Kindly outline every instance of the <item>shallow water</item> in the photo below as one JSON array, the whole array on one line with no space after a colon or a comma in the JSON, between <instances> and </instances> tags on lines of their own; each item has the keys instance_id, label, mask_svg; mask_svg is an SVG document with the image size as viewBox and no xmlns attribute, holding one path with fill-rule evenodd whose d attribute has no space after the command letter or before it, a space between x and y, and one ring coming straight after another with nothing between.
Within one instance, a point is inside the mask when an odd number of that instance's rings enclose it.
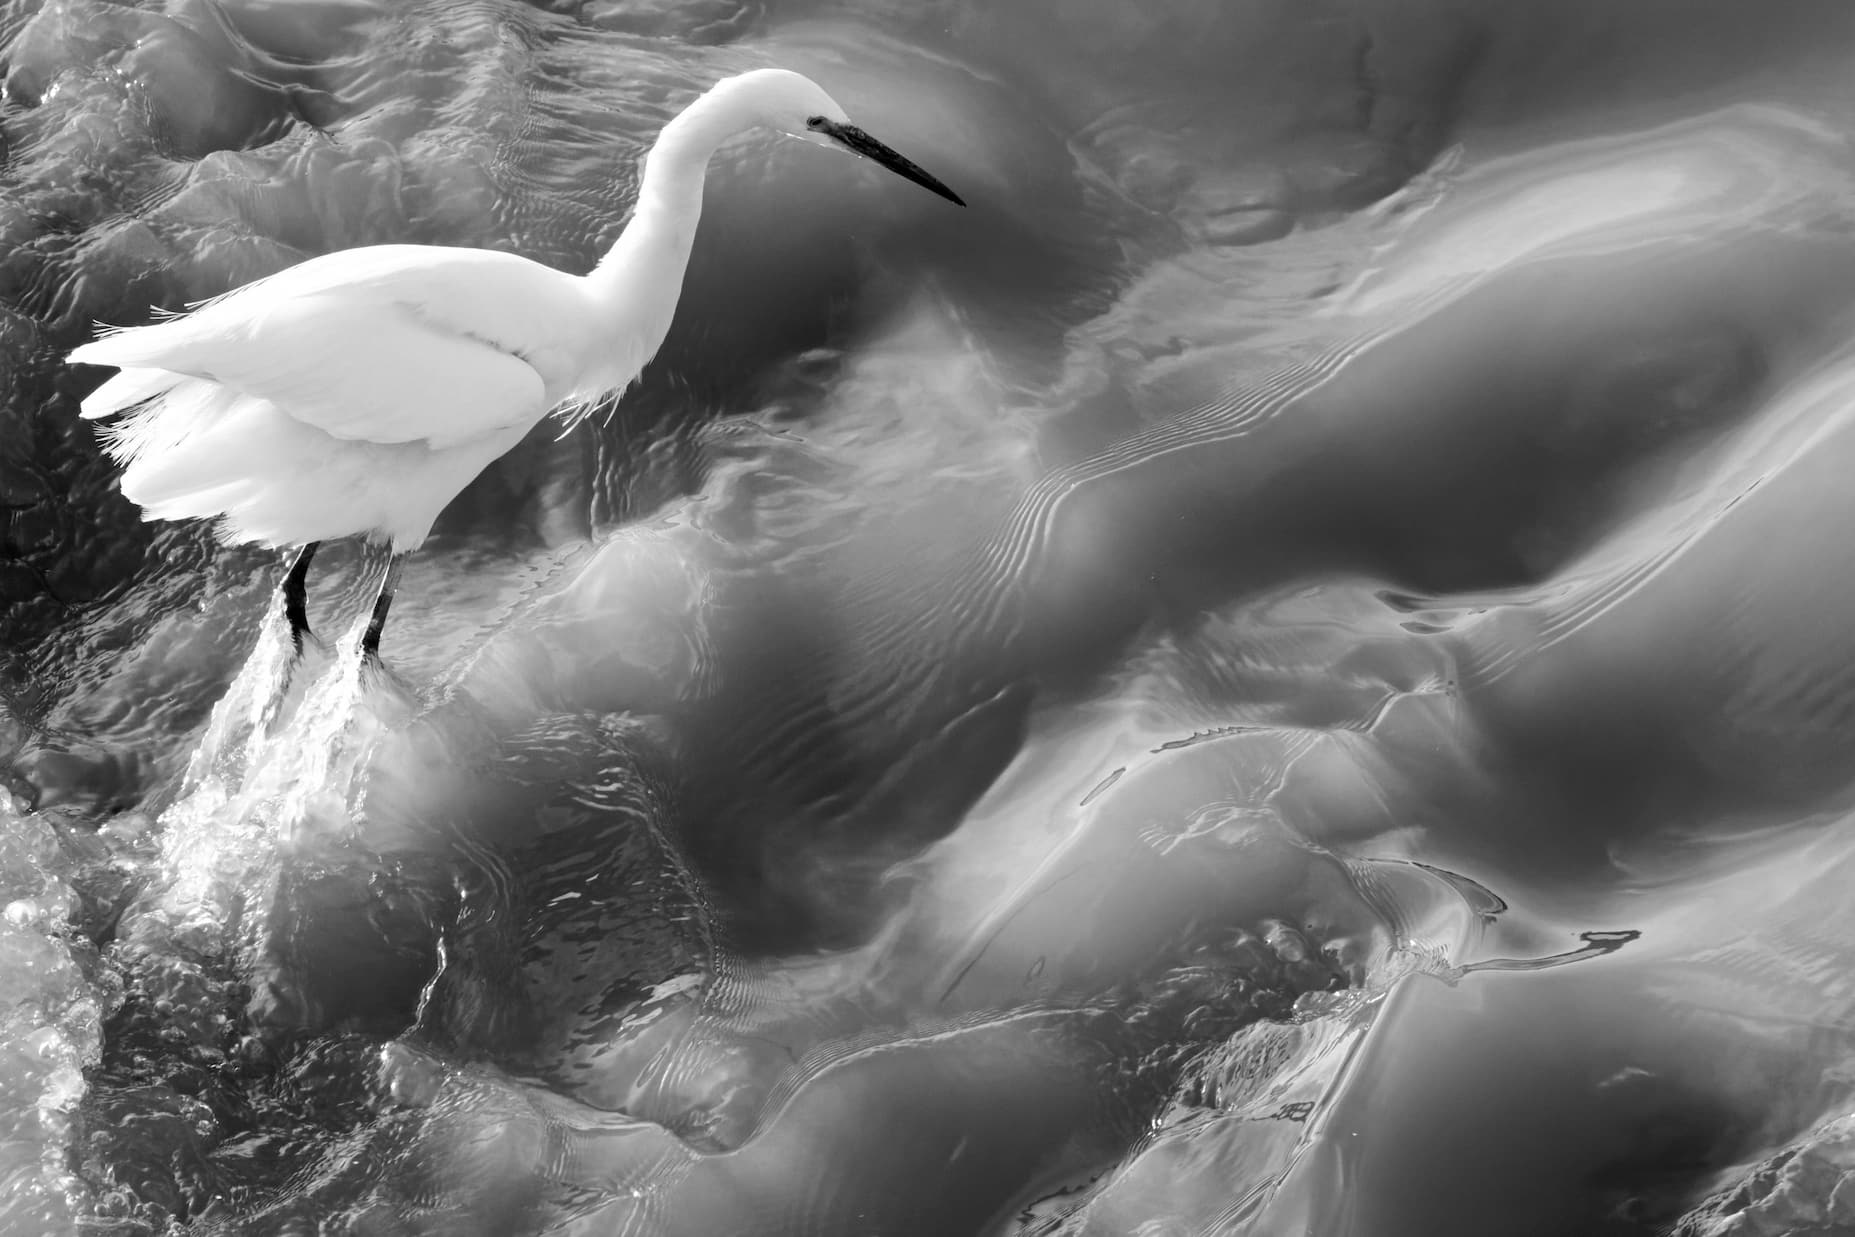
<instances>
[{"instance_id":1,"label":"shallow water","mask_svg":"<svg viewBox=\"0 0 1855 1237\"><path fill-rule=\"evenodd\" d=\"M1855 862L1855 552L1854 152L1845 77L1855 13L1839 0L1645 2L802 4L323 0L30 1L3 6L5 183L0 196L0 510L0 1234L395 1234L1721 1234L1855 1230L1850 871ZM406 571L380 674L356 663L357 623L383 560L360 546L325 549L310 596L320 642L291 673L273 600L276 555L213 546L208 528L139 524L75 408L93 378L57 362L96 322L133 323L324 250L393 240L493 246L581 271L615 235L656 128L714 77L765 62L812 72L860 121L966 195L966 212L803 145L750 140L721 156L672 340L621 405L567 436L546 425L465 492Z\"/></svg>"}]
</instances>

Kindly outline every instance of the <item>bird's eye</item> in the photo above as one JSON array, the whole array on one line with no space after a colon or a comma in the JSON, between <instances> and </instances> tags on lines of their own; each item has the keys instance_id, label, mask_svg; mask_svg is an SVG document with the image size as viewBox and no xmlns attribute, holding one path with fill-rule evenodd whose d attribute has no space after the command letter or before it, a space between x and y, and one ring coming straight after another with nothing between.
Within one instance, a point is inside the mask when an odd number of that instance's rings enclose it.
<instances>
[{"instance_id":1,"label":"bird's eye","mask_svg":"<svg viewBox=\"0 0 1855 1237\"><path fill-rule=\"evenodd\" d=\"M826 123L826 118L821 115L815 115L807 118L806 125L808 129L817 130L821 129Z\"/></svg>"}]
</instances>

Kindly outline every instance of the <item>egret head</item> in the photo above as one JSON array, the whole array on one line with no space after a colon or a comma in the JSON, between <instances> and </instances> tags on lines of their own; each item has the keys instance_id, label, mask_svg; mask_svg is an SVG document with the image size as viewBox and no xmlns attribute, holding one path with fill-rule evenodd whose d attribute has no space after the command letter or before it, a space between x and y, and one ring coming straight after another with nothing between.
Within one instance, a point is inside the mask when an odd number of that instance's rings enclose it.
<instances>
[{"instance_id":1,"label":"egret head","mask_svg":"<svg viewBox=\"0 0 1855 1237\"><path fill-rule=\"evenodd\" d=\"M851 123L845 110L810 78L788 70L766 69L743 74L722 85L740 91L744 102L749 102L757 122L805 141L853 153L868 159L958 205L966 205L960 197L932 175Z\"/></svg>"}]
</instances>

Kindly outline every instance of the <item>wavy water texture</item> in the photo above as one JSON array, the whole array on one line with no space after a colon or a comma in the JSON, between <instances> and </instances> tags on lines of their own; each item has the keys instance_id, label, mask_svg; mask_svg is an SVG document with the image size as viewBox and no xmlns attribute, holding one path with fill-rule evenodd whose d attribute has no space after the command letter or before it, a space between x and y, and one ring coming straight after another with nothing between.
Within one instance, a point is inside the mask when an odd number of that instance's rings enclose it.
<instances>
[{"instance_id":1,"label":"wavy water texture","mask_svg":"<svg viewBox=\"0 0 1855 1237\"><path fill-rule=\"evenodd\" d=\"M1855 853L1855 498L1855 158L1845 80L1855 14L1842 0L1076 2L625 0L21 0L0 5L0 520L0 1234L977 1237L1648 1235L1850 1231ZM568 434L543 428L468 488L406 570L380 667L358 659L359 620L385 562L361 546L326 547L309 598L316 639L292 658L268 554L216 546L207 526L141 523L76 409L100 376L59 362L98 326L140 323L322 251L386 241L492 246L583 272L617 233L655 130L715 77L765 63L813 73L865 127L956 186L966 212L804 145L751 138L721 153L672 337L633 391Z\"/></svg>"}]
</instances>

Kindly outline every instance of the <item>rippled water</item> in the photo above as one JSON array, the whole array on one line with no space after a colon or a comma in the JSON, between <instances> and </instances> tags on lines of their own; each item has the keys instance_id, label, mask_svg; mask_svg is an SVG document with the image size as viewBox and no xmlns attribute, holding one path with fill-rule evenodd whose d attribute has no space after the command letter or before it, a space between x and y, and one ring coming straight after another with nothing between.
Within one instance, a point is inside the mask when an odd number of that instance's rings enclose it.
<instances>
[{"instance_id":1,"label":"rippled water","mask_svg":"<svg viewBox=\"0 0 1855 1237\"><path fill-rule=\"evenodd\" d=\"M1847 77L1855 13L1843 0L943 2L204 0L22 0L0 6L6 63L0 241L0 746L0 1234L198 1234L1391 1235L1855 1232L1855 762L1855 158ZM331 546L310 598L322 645L290 674L268 553L215 548L205 527L140 525L75 407L94 378L58 361L98 323L136 323L320 251L396 240L492 246L583 271L621 227L638 157L660 124L716 76L766 62L813 73L862 123L962 191L967 211L800 144L750 140L721 156L672 340L622 405L564 438L547 425L464 494L407 572L379 674L353 657L379 555Z\"/></svg>"}]
</instances>

